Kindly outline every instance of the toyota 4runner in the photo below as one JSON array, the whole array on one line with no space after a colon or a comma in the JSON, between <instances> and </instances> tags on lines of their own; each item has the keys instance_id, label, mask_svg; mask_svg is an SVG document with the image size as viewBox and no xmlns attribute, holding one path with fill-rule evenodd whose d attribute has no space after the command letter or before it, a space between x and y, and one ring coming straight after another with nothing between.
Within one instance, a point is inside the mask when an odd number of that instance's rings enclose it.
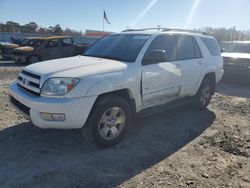
<instances>
[{"instance_id":1,"label":"toyota 4runner","mask_svg":"<svg viewBox=\"0 0 250 188\"><path fill-rule=\"evenodd\" d=\"M171 101L187 97L191 98L196 107L203 109L207 107L214 92L216 84L223 76L223 62L217 42L213 37L191 31L179 29L160 29L156 32L151 29L142 29L140 30L127 30L123 32L109 35L101 39L85 51L83 55L67 58L52 60L30 65L24 68L20 73L16 81L10 87L10 101L22 114L31 120L33 124L41 128L70 129L81 128L83 135L93 140L99 145L108 147L116 144L124 136L136 113L141 112L152 107L166 104Z\"/></svg>"}]
</instances>

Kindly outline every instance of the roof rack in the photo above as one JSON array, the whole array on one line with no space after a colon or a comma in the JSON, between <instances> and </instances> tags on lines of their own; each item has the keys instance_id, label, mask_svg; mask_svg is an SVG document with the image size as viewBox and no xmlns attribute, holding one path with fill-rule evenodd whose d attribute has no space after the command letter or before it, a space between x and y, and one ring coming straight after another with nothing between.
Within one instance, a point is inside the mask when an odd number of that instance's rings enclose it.
<instances>
[{"instance_id":1,"label":"roof rack","mask_svg":"<svg viewBox=\"0 0 250 188\"><path fill-rule=\"evenodd\" d=\"M160 32L175 31L179 31L192 33L196 33L204 35L208 35L207 34L206 32L191 30L178 28L161 28L157 27L155 28L151 28L135 29L128 29L121 32L127 32L140 31L155 30L162 31Z\"/></svg>"},{"instance_id":2,"label":"roof rack","mask_svg":"<svg viewBox=\"0 0 250 188\"><path fill-rule=\"evenodd\" d=\"M205 32L192 30L179 28L165 28L161 31L165 32L163 31L167 32L165 31L180 31L185 32L196 33L206 35L208 34Z\"/></svg>"}]
</instances>

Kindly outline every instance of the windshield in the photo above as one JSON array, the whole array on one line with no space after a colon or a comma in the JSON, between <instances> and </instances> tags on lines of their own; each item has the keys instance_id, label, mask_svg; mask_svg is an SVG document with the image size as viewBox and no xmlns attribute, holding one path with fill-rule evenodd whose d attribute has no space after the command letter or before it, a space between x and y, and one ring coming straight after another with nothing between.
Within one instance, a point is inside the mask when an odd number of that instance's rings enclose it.
<instances>
[{"instance_id":1,"label":"windshield","mask_svg":"<svg viewBox=\"0 0 250 188\"><path fill-rule=\"evenodd\" d=\"M112 34L114 35L109 35L103 38L98 41L86 51L83 55L86 56L97 57L116 60L127 62L134 62L143 46L149 37L151 35L141 34Z\"/></svg>"},{"instance_id":2,"label":"windshield","mask_svg":"<svg viewBox=\"0 0 250 188\"><path fill-rule=\"evenodd\" d=\"M38 39L26 39L22 41L22 45L25 46L29 46L33 47L40 46L42 44L42 40Z\"/></svg>"},{"instance_id":3,"label":"windshield","mask_svg":"<svg viewBox=\"0 0 250 188\"><path fill-rule=\"evenodd\" d=\"M250 53L250 43L230 43L232 44L228 44L227 51L227 52L240 53Z\"/></svg>"}]
</instances>

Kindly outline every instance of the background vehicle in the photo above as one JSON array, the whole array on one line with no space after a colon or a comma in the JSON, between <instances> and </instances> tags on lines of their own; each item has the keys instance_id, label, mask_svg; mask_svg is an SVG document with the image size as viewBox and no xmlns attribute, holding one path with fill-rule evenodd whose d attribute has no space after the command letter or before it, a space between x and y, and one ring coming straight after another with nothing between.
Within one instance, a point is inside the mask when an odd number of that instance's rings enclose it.
<instances>
[{"instance_id":1,"label":"background vehicle","mask_svg":"<svg viewBox=\"0 0 250 188\"><path fill-rule=\"evenodd\" d=\"M25 41L23 46L14 49L12 55L13 53L13 58L14 60L19 62L34 63L45 60L60 58L73 56L78 55L84 52L89 45L87 44L83 44L79 45L75 44L72 37L62 36L53 36L49 37L37 37L30 40Z\"/></svg>"},{"instance_id":2,"label":"background vehicle","mask_svg":"<svg viewBox=\"0 0 250 188\"><path fill-rule=\"evenodd\" d=\"M13 43L5 42L0 43L0 49L2 58L6 60L11 60L13 59L13 55L14 49L19 48L17 47L27 46L31 46L31 47L36 45L36 44L40 42L40 37L28 37L28 38L21 40L20 39L15 42L17 43Z\"/></svg>"},{"instance_id":3,"label":"background vehicle","mask_svg":"<svg viewBox=\"0 0 250 188\"><path fill-rule=\"evenodd\" d=\"M18 45L13 43L5 42L1 42L0 45L0 51L1 59L5 59L6 60L11 59L11 55L14 49L20 46Z\"/></svg>"},{"instance_id":4,"label":"background vehicle","mask_svg":"<svg viewBox=\"0 0 250 188\"><path fill-rule=\"evenodd\" d=\"M226 51L222 53L222 55L224 62L225 75L228 79L232 78L236 79L241 79L242 81L249 80L250 78L250 41L232 41L227 43L227 47Z\"/></svg>"},{"instance_id":5,"label":"background vehicle","mask_svg":"<svg viewBox=\"0 0 250 188\"><path fill-rule=\"evenodd\" d=\"M142 113L154 107L162 106L178 99L192 98L194 106L200 109L206 108L215 90L216 83L220 81L223 74L223 65L218 44L214 38L200 33L177 29L163 29L159 32L154 32L150 30L128 30L124 32L107 36L98 41L81 56L48 61L28 66L19 74L17 81L10 86L10 99L12 104L24 114L30 118L34 125L43 128L56 128L60 129L75 128L83 128L83 132L86 137L92 139L98 144L104 146L111 146L120 141L125 134L136 113Z\"/></svg>"}]
</instances>

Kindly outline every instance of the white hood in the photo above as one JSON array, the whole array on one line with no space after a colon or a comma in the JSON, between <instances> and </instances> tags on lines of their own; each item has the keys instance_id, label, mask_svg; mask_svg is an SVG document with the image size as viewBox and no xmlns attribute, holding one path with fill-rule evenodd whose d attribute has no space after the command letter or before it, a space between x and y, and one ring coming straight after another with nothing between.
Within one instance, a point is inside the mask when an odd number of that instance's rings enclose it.
<instances>
[{"instance_id":1,"label":"white hood","mask_svg":"<svg viewBox=\"0 0 250 188\"><path fill-rule=\"evenodd\" d=\"M127 68L127 64L119 61L107 59L98 58L83 56L76 56L74 57L64 58L46 61L30 65L23 69L43 76L44 77L79 77L79 78L87 76L99 74L104 73L109 73L111 72L124 70Z\"/></svg>"},{"instance_id":2,"label":"white hood","mask_svg":"<svg viewBox=\"0 0 250 188\"><path fill-rule=\"evenodd\" d=\"M223 57L238 58L246 59L250 59L250 54L246 53L229 53L226 52L221 54L222 56Z\"/></svg>"}]
</instances>

